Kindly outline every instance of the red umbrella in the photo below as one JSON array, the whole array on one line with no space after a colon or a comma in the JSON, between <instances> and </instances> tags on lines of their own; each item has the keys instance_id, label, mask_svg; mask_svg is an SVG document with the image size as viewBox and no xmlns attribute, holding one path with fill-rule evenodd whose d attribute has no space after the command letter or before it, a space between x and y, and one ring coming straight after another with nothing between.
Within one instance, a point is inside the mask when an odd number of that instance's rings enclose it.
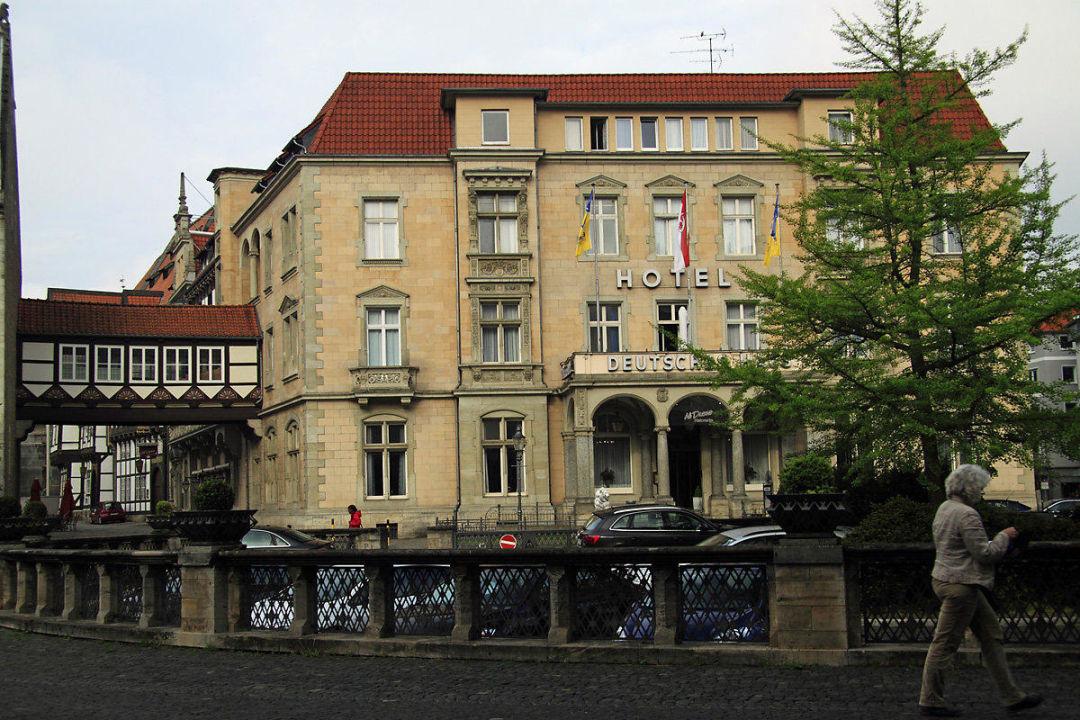
<instances>
[{"instance_id":1,"label":"red umbrella","mask_svg":"<svg viewBox=\"0 0 1080 720\"><path fill-rule=\"evenodd\" d=\"M35 478L33 481L30 491L30 495L29 500L32 502L40 502L41 498L41 487L39 479Z\"/></svg>"},{"instance_id":2,"label":"red umbrella","mask_svg":"<svg viewBox=\"0 0 1080 720\"><path fill-rule=\"evenodd\" d=\"M71 518L75 504L70 479L65 484L62 498L59 509L59 515L65 522Z\"/></svg>"}]
</instances>

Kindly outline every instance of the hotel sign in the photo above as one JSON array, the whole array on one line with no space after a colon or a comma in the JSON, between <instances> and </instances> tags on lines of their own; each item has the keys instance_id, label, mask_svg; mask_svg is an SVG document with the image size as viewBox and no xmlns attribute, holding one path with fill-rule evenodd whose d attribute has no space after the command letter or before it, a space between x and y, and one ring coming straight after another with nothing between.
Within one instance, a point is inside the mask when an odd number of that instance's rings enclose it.
<instances>
[{"instance_id":1,"label":"hotel sign","mask_svg":"<svg viewBox=\"0 0 1080 720\"><path fill-rule=\"evenodd\" d=\"M663 274L674 276L674 288L683 288L689 284L696 288L706 288L710 286L710 273L708 268L700 267L696 267L683 270L668 269L664 274L654 269L645 269L636 279L645 287L651 289L661 286ZM633 269L615 269L616 289L630 289L635 287L635 277ZM716 287L729 288L733 285L725 279L723 268L716 268L714 276Z\"/></svg>"},{"instance_id":2,"label":"hotel sign","mask_svg":"<svg viewBox=\"0 0 1080 720\"><path fill-rule=\"evenodd\" d=\"M576 353L572 356L573 362L564 364L563 379L572 375L625 375L647 373L696 373L705 372L695 356L690 353L668 352L645 352L641 353ZM748 360L752 354L744 351L707 352L710 357L716 358L725 357L734 362Z\"/></svg>"}]
</instances>

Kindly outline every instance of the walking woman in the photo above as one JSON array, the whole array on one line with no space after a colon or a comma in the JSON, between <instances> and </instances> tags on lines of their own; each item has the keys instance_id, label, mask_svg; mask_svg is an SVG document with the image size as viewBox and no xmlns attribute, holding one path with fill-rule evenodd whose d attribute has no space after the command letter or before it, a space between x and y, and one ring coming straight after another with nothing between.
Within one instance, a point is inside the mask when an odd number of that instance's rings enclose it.
<instances>
[{"instance_id":1,"label":"walking woman","mask_svg":"<svg viewBox=\"0 0 1080 720\"><path fill-rule=\"evenodd\" d=\"M987 471L977 465L965 464L956 468L947 478L945 484L947 499L938 509L933 522L933 531L936 553L932 577L932 589L942 602L936 630L925 660L919 704L920 714L941 717L956 717L961 711L947 706L944 699L944 669L954 658L969 626L979 641L983 658L1007 711L1017 712L1038 706L1044 700L1038 695L1027 695L1016 686L1009 670L1002 644L1003 634L989 594L994 584L994 566L1004 558L1018 531L1010 526L989 541L980 516L972 506L981 501L983 492L990 479Z\"/></svg>"}]
</instances>

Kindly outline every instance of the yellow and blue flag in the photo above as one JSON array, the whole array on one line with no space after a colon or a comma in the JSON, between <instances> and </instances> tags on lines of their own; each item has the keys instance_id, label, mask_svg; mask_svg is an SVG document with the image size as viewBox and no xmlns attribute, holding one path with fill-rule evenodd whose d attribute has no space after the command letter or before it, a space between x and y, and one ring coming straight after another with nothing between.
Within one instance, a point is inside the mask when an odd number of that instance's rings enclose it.
<instances>
[{"instance_id":1,"label":"yellow and blue flag","mask_svg":"<svg viewBox=\"0 0 1080 720\"><path fill-rule=\"evenodd\" d=\"M591 214L591 210L594 200L595 188L593 188L586 203L584 215L578 237L575 258L591 249L591 234L590 230Z\"/></svg>"},{"instance_id":2,"label":"yellow and blue flag","mask_svg":"<svg viewBox=\"0 0 1080 720\"><path fill-rule=\"evenodd\" d=\"M777 188L770 238L767 242L764 257L764 263L767 268L774 257L778 257L780 252L779 241L779 188Z\"/></svg>"}]
</instances>

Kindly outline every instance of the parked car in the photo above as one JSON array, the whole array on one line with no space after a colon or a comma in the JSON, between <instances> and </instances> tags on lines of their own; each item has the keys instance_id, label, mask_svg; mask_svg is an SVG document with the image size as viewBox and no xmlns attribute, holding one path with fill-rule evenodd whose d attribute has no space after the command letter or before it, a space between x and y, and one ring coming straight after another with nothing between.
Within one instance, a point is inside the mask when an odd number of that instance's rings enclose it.
<instances>
[{"instance_id":1,"label":"parked car","mask_svg":"<svg viewBox=\"0 0 1080 720\"><path fill-rule=\"evenodd\" d=\"M90 522L96 524L119 522L126 522L126 512L123 507L119 502L114 501L106 504L100 505L91 510L90 515Z\"/></svg>"},{"instance_id":2,"label":"parked car","mask_svg":"<svg viewBox=\"0 0 1080 720\"><path fill-rule=\"evenodd\" d=\"M1060 517L1075 517L1080 511L1080 498L1059 499L1045 508L1045 512Z\"/></svg>"},{"instance_id":3,"label":"parked car","mask_svg":"<svg viewBox=\"0 0 1080 720\"><path fill-rule=\"evenodd\" d=\"M579 546L588 547L655 546L694 545L722 531L722 527L690 510L666 505L637 505L631 504L603 510L598 510L577 536Z\"/></svg>"},{"instance_id":4,"label":"parked car","mask_svg":"<svg viewBox=\"0 0 1080 720\"><path fill-rule=\"evenodd\" d=\"M717 535L706 539L697 544L701 546L735 546L764 545L774 543L777 539L786 536L786 532L778 525L756 525L729 529L724 531ZM848 526L837 526L832 533L839 538L843 538L853 529Z\"/></svg>"},{"instance_id":5,"label":"parked car","mask_svg":"<svg viewBox=\"0 0 1080 720\"><path fill-rule=\"evenodd\" d=\"M1002 499L992 499L988 500L983 500L983 502L990 506L1013 512L1026 512L1032 510L1029 506L1014 500Z\"/></svg>"},{"instance_id":6,"label":"parked car","mask_svg":"<svg viewBox=\"0 0 1080 720\"><path fill-rule=\"evenodd\" d=\"M330 541L320 540L300 531L284 527L268 525L261 525L248 531L244 536L241 541L245 548L265 548L309 550L318 549L328 549L331 545Z\"/></svg>"}]
</instances>

